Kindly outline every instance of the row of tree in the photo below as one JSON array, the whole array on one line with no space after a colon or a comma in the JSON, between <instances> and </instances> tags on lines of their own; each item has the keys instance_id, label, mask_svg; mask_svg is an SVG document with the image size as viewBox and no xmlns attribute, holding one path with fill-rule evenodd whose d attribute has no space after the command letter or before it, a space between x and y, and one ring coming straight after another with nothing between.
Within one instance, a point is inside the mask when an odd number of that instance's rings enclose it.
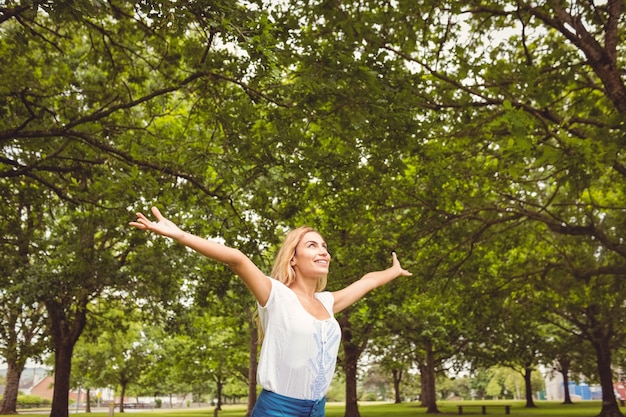
<instances>
[{"instance_id":1,"label":"row of tree","mask_svg":"<svg viewBox=\"0 0 626 417\"><path fill-rule=\"evenodd\" d=\"M14 384L28 358L38 358L47 348L54 352L55 388L51 417L67 417L73 349L89 323L112 319L99 307L113 305L129 312L140 310L147 320L167 323L171 333L209 330L185 322L189 308L203 308L233 320L232 326L247 331L248 365L240 371L247 375L250 409L256 398L256 329L252 325L255 306L245 287L226 270L165 241L128 229L127 222L154 203L187 230L238 247L268 272L276 246L287 228L306 223L315 226L327 239L334 259L328 289L338 289L370 270L385 268L394 249L414 275L375 293L338 317L343 329L341 369L346 379L346 417L357 417L357 362L369 348L398 380L411 364L420 369L423 406L437 413L435 376L452 364L460 367L499 364L518 368L526 377L527 405L532 406L531 374L539 363L558 363L565 376L575 370L598 380L603 390L601 417L622 416L613 393L614 369L624 365L622 346L626 335L625 155L624 10L623 1L467 2L337 0L268 2L216 0L122 2L118 1L29 1L0 2L0 130L1 258L5 273L0 276L1 324L0 353L10 368L1 413L13 412Z\"/></svg>"},{"instance_id":2,"label":"row of tree","mask_svg":"<svg viewBox=\"0 0 626 417\"><path fill-rule=\"evenodd\" d=\"M72 362L72 387L84 390L94 403L99 401L98 392L103 387L111 388L123 413L127 402L147 401L169 407L189 406L191 402L214 404L219 411L224 402L239 402L246 397L248 351L246 344L246 331L233 324L232 318L210 313L205 310L194 312L189 318L190 327L185 330L173 333L153 323L142 323L140 317L131 323L127 314L122 320L119 309L109 307L106 315L119 317L107 323L116 325L97 329L88 327L75 347ZM495 366L489 369L478 369L471 375L437 375L437 399L475 399L524 398L524 378L514 369ZM419 376L408 361L393 369L403 374L401 379L393 379L393 375L379 358L368 356L373 352L369 350L360 362L357 393L359 400L395 400L396 404L406 400L413 401L421 395ZM328 401L345 401L345 379L340 374L327 394ZM546 377L555 376L534 372L532 382L533 395L546 391ZM87 412L91 412L91 404L87 401Z\"/></svg>"},{"instance_id":3,"label":"row of tree","mask_svg":"<svg viewBox=\"0 0 626 417\"><path fill-rule=\"evenodd\" d=\"M74 349L72 364L72 387L86 389L88 399L96 394L95 390L108 387L113 389L114 395L119 401L120 412L124 412L125 404L129 398L150 397L154 401L169 397L165 405L170 407L182 401L209 402L218 398L217 409L221 409L221 401L226 398L237 399L247 397L247 365L248 361L247 332L240 329L233 318L212 314L204 309L190 314L178 331L168 330L167 326L145 321L139 312L129 315L119 307L108 305L103 313L107 319L98 326L89 325Z\"/></svg>"}]
</instances>

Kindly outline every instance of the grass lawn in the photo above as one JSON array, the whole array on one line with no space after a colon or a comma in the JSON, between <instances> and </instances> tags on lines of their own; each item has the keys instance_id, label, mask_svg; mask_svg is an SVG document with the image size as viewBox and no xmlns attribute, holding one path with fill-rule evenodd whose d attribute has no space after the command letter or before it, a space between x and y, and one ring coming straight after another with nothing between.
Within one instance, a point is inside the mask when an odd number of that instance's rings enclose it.
<instances>
[{"instance_id":1,"label":"grass lawn","mask_svg":"<svg viewBox=\"0 0 626 417\"><path fill-rule=\"evenodd\" d=\"M439 411L446 416L458 415L458 405L484 404L499 405L487 408L487 416L496 417L506 417L510 416L525 417L593 417L598 415L601 409L601 401L584 401L571 405L563 405L559 402L551 401L536 401L536 409L525 409L525 401L439 401L438 405ZM418 403L391 404L387 403L364 402L359 405L361 417L406 417L427 415L424 408L419 407ZM213 408L190 408L172 409L162 408L164 409L140 410L128 410L123 414L129 417L213 417ZM225 405L218 417L245 417L245 405ZM326 417L344 417L344 405L340 403L329 403L326 408ZM482 415L480 407L463 409L463 415L478 416ZM20 417L42 417L41 413L33 413L19 412ZM108 417L108 412L93 412L90 417ZM510 415L506 415L503 404L512 406ZM115 416L120 417L120 413L116 409ZM74 414L74 410L70 410L70 415Z\"/></svg>"}]
</instances>

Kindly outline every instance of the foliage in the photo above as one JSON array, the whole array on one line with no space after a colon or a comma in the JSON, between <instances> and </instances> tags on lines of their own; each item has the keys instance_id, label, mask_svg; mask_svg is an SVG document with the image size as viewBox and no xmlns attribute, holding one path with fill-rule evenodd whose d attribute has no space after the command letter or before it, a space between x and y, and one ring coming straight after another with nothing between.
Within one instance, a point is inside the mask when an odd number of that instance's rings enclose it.
<instances>
[{"instance_id":1,"label":"foliage","mask_svg":"<svg viewBox=\"0 0 626 417\"><path fill-rule=\"evenodd\" d=\"M239 248L268 272L274 250L286 229L306 222L318 228L328 240L334 257L329 290L352 283L368 270L385 268L392 249L416 276L374 292L340 317L346 333L341 364L346 374L347 417L357 416L355 372L359 357L371 343L390 348L379 356L420 364L429 410L436 412L435 377L449 366L485 366L486 359L527 368L562 356L548 337L560 332L594 349L596 369L589 371L589 359L579 354L576 369L595 376L605 389L602 417L622 416L611 393L612 365L623 362L626 248L624 244L624 130L626 98L624 79L623 2L464 2L290 1L281 3L209 1L78 2L6 2L0 9L0 118L0 192L7 204L3 209L0 259L11 268L2 279L2 299L22 302L5 304L13 314L23 305L33 307L33 321L48 319L48 333L57 357L55 386L67 392L72 352L87 322L99 315L94 300L124 300L143 313L142 320L164 321L169 332L182 327L189 305L224 307L223 315L210 308L213 321L234 316L233 328L248 330L252 301L244 286L221 265L211 265L170 242L127 230L132 213L157 204L185 229ZM53 417L67 416L67 398L55 398ZM246 372L238 361L238 377Z\"/></svg>"},{"instance_id":2,"label":"foliage","mask_svg":"<svg viewBox=\"0 0 626 417\"><path fill-rule=\"evenodd\" d=\"M49 407L51 403L49 399L42 398L36 395L28 395L20 393L17 398L17 404L18 408L23 409L33 408L40 407ZM1 395L0 399L2 399Z\"/></svg>"}]
</instances>

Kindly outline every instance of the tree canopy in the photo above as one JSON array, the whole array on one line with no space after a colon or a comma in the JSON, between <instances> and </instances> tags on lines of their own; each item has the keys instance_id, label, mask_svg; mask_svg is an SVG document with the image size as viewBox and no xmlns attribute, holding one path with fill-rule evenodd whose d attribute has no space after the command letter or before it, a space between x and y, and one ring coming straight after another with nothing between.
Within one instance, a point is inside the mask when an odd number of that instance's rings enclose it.
<instances>
[{"instance_id":1,"label":"tree canopy","mask_svg":"<svg viewBox=\"0 0 626 417\"><path fill-rule=\"evenodd\" d=\"M40 355L45 343L55 354L55 394L52 417L67 417L72 352L100 299L125 301L128 306L171 328L187 309L206 307L227 295L222 317L238 317L254 340L252 297L224 266L210 264L166 240L152 238L126 227L135 214L155 204L187 230L238 247L268 272L278 243L287 229L306 223L318 228L328 241L333 257L329 290L340 288L372 269L385 268L394 249L415 276L374 292L339 317L345 330L341 366L346 373L346 416L357 416L355 372L360 356L375 342L397 340L396 350L420 369L425 396L422 405L436 413L435 376L450 359L479 364L485 356L524 367L529 374L539 359L548 363L563 357L542 342L545 330L578 338L593 349L603 396L601 417L621 416L611 385L626 331L625 155L626 87L624 80L624 4L621 0L517 2L347 1L102 1L69 1L0 1L0 189L3 199L0 257L7 266L0 289L4 333L24 316L33 330L45 319L46 332L13 336L16 345L37 347L27 355ZM255 344L250 343L249 394L254 399ZM0 344L2 356L10 361L12 350ZM217 366L213 377L219 386L223 375Z\"/></svg>"}]
</instances>

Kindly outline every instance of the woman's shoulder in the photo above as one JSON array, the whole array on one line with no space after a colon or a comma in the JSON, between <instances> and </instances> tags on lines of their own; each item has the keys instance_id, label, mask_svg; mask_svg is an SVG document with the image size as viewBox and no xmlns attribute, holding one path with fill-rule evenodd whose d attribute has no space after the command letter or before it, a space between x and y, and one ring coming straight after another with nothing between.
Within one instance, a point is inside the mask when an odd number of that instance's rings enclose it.
<instances>
[{"instance_id":1,"label":"woman's shoulder","mask_svg":"<svg viewBox=\"0 0 626 417\"><path fill-rule=\"evenodd\" d=\"M331 291L323 291L315 293L315 297L319 299L322 303L327 304L332 307L334 303L334 297Z\"/></svg>"},{"instance_id":2,"label":"woman's shoulder","mask_svg":"<svg viewBox=\"0 0 626 417\"><path fill-rule=\"evenodd\" d=\"M270 281L272 285L272 292L274 292L283 295L281 294L291 293L293 292L287 285L277 279L270 276L267 277Z\"/></svg>"},{"instance_id":3,"label":"woman's shoulder","mask_svg":"<svg viewBox=\"0 0 626 417\"><path fill-rule=\"evenodd\" d=\"M275 278L271 276L267 275L267 277L271 282L273 287L288 288L284 283Z\"/></svg>"}]
</instances>

